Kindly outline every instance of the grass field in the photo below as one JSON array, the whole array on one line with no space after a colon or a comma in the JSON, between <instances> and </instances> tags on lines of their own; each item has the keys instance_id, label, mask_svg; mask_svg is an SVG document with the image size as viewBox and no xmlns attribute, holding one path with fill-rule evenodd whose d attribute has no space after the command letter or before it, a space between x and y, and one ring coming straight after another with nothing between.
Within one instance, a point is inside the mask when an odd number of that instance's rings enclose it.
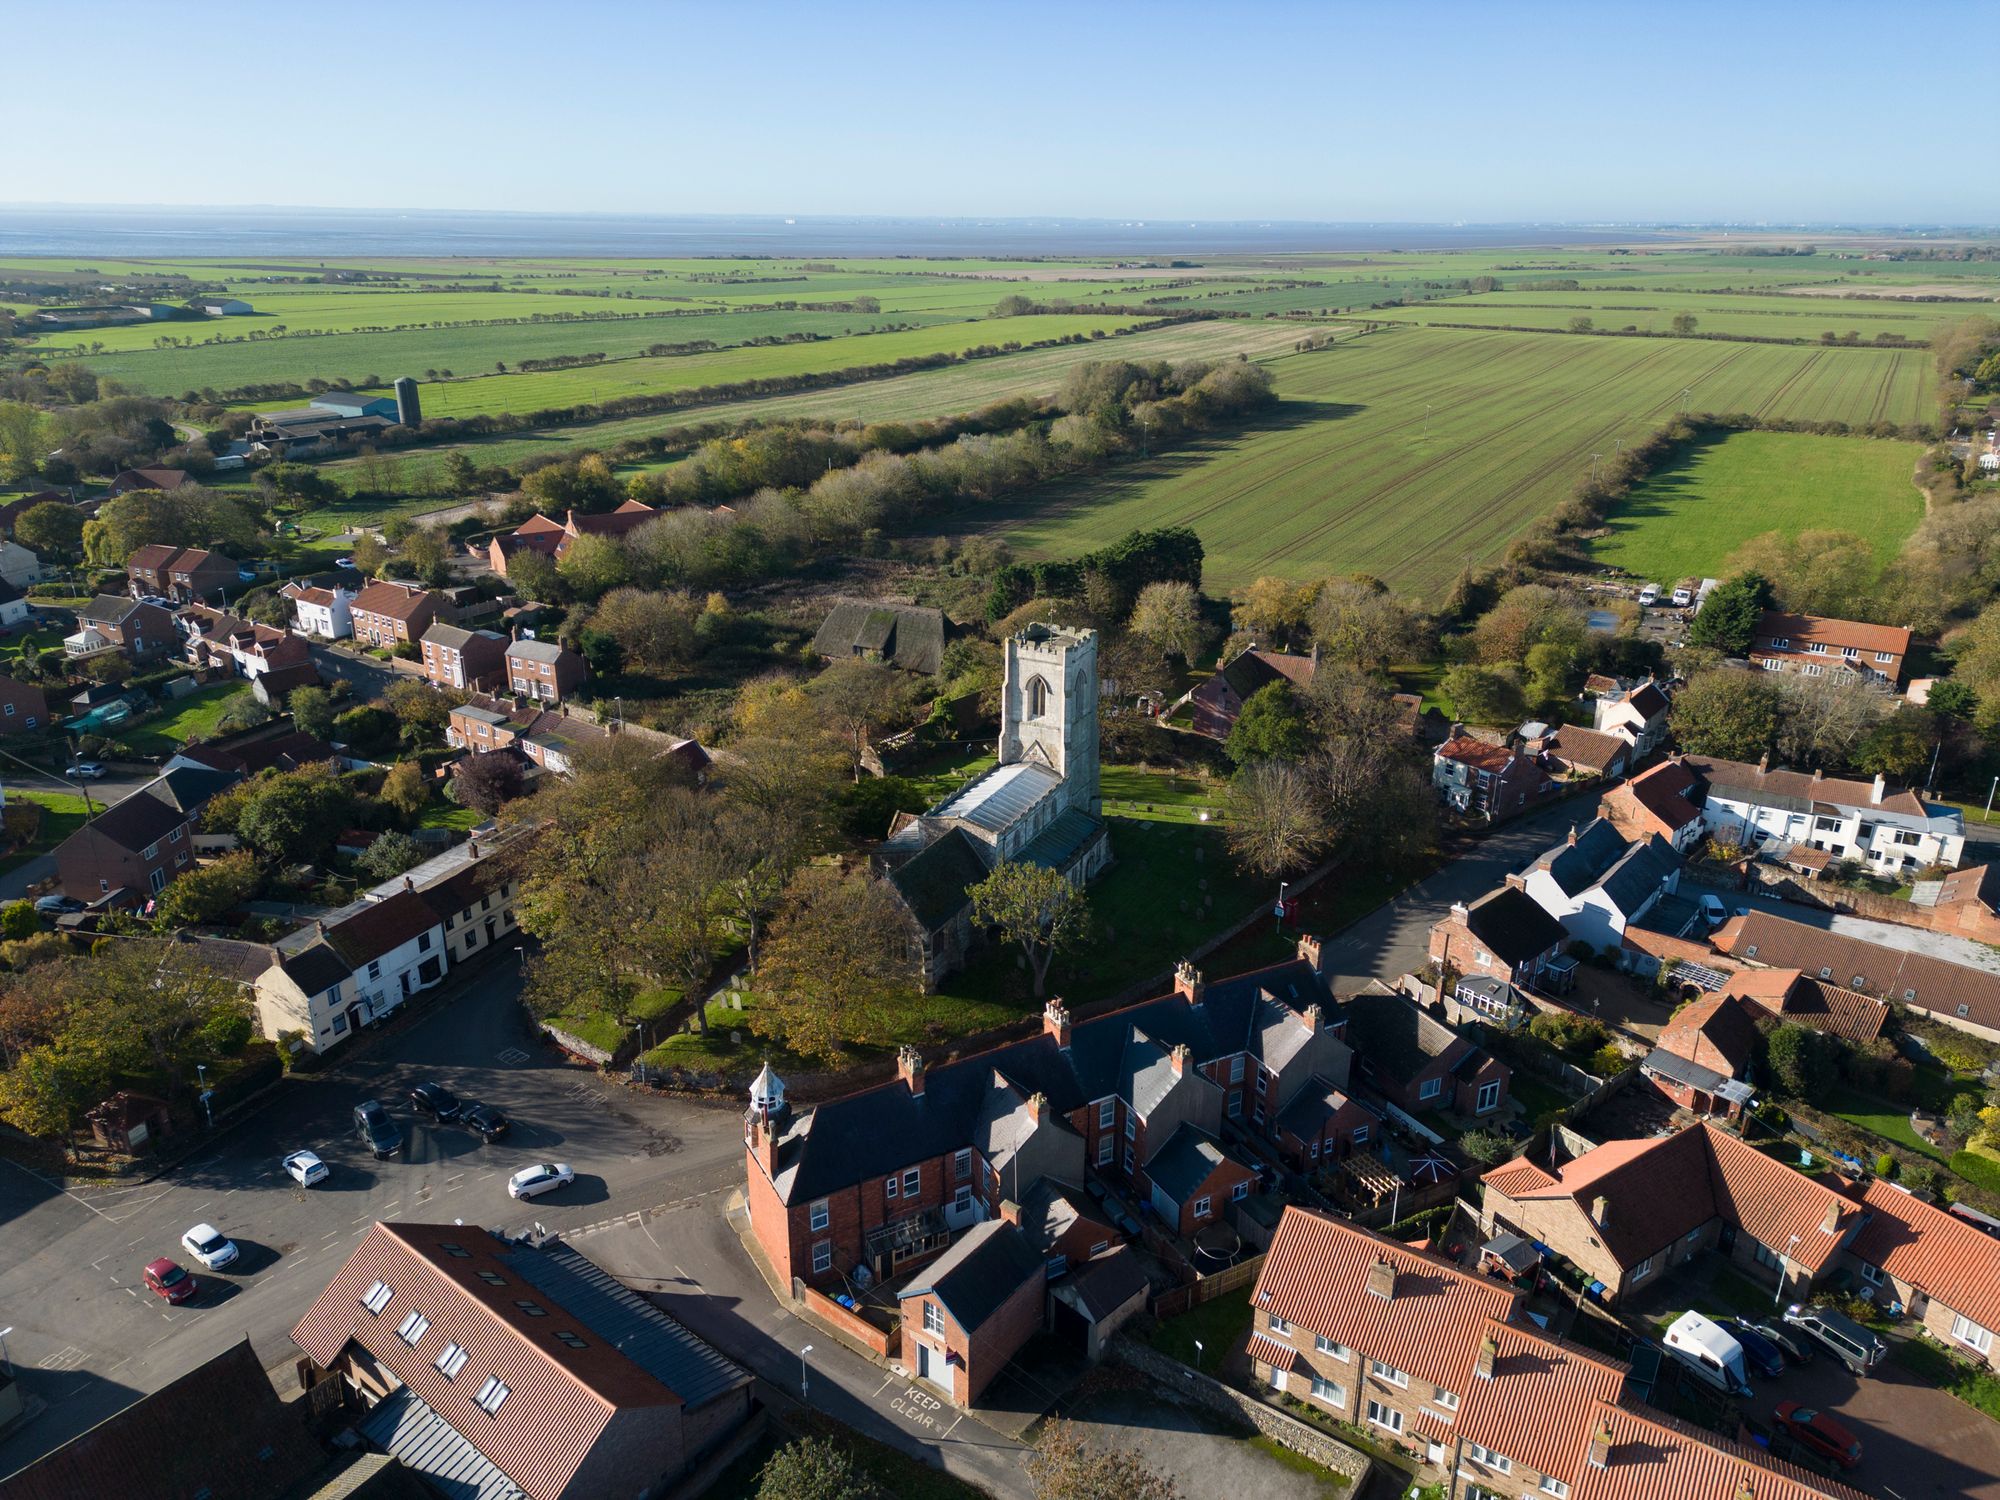
<instances>
[{"instance_id":1,"label":"grass field","mask_svg":"<svg viewBox=\"0 0 2000 1500\"><path fill-rule=\"evenodd\" d=\"M1361 570L1417 592L1438 590L1466 564L1490 561L1588 472L1591 453L1639 439L1675 414L1687 389L1691 408L1815 419L1919 421L1929 415L1932 371L1925 351L1836 350L1678 340L1585 339L1534 334L1413 329L1378 333L1318 352L1269 356L1282 400L1275 417L1240 437L1115 470L1108 478L1053 487L1010 502L941 517L939 531L996 530L1029 555L1071 555L1106 543L1137 526L1192 524L1207 546L1206 582L1215 593L1237 589L1263 573L1298 578Z\"/></svg>"},{"instance_id":2,"label":"grass field","mask_svg":"<svg viewBox=\"0 0 2000 1500\"><path fill-rule=\"evenodd\" d=\"M1658 580L1716 575L1730 554L1755 535L1775 530L1794 536L1802 530L1848 530L1873 541L1878 559L1885 564L1922 518L1924 501L1912 481L1919 445L1892 441L1785 433L1743 432L1693 446L1679 461L1658 472L1616 508L1609 518L1611 535L1593 544L1593 557L1636 576Z\"/></svg>"},{"instance_id":3,"label":"grass field","mask_svg":"<svg viewBox=\"0 0 2000 1500\"><path fill-rule=\"evenodd\" d=\"M213 736L223 716L232 709L254 701L251 688L240 681L227 681L208 685L166 705L161 714L130 729L117 732L119 738L142 754L170 753L191 742Z\"/></svg>"}]
</instances>

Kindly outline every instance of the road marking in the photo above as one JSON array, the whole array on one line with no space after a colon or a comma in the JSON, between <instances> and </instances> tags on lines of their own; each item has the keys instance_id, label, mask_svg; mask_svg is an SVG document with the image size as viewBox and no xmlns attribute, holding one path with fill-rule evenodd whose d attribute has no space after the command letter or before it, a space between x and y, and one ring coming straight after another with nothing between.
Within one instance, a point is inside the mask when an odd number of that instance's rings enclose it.
<instances>
[{"instance_id":1,"label":"road marking","mask_svg":"<svg viewBox=\"0 0 2000 1500\"><path fill-rule=\"evenodd\" d=\"M98 1260L91 1263L91 1269L101 1269L104 1260L109 1257L100 1257Z\"/></svg>"},{"instance_id":2,"label":"road marking","mask_svg":"<svg viewBox=\"0 0 2000 1500\"><path fill-rule=\"evenodd\" d=\"M959 1424L963 1419L962 1411L950 1427L941 1435L941 1439L948 1439Z\"/></svg>"},{"instance_id":3,"label":"road marking","mask_svg":"<svg viewBox=\"0 0 2000 1500\"><path fill-rule=\"evenodd\" d=\"M893 1373L886 1376L883 1381L874 1394L879 1396L883 1390L897 1378Z\"/></svg>"},{"instance_id":4,"label":"road marking","mask_svg":"<svg viewBox=\"0 0 2000 1500\"><path fill-rule=\"evenodd\" d=\"M508 1048L498 1053L497 1058L502 1064L512 1066L527 1062L530 1054L517 1048Z\"/></svg>"},{"instance_id":5,"label":"road marking","mask_svg":"<svg viewBox=\"0 0 2000 1500\"><path fill-rule=\"evenodd\" d=\"M373 1221L375 1215L371 1213L363 1215L350 1222L358 1224L366 1224Z\"/></svg>"},{"instance_id":6,"label":"road marking","mask_svg":"<svg viewBox=\"0 0 2000 1500\"><path fill-rule=\"evenodd\" d=\"M87 1357L81 1349L73 1345L65 1347L47 1360L39 1367L48 1370L64 1371L78 1369Z\"/></svg>"},{"instance_id":7,"label":"road marking","mask_svg":"<svg viewBox=\"0 0 2000 1500\"><path fill-rule=\"evenodd\" d=\"M384 1216L401 1206L402 1199L392 1201L384 1207L383 1212Z\"/></svg>"}]
</instances>

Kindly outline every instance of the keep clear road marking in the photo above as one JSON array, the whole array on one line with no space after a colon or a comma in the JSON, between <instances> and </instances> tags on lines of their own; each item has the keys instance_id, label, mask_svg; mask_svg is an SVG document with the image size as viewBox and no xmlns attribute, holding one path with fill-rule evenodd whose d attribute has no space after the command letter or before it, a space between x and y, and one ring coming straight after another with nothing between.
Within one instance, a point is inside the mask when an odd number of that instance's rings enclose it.
<instances>
[{"instance_id":1,"label":"keep clear road marking","mask_svg":"<svg viewBox=\"0 0 2000 1500\"><path fill-rule=\"evenodd\" d=\"M912 1383L906 1387L902 1394L890 1401L890 1409L912 1425L924 1429L935 1429L937 1415L942 1409L942 1400L927 1394L919 1389Z\"/></svg>"}]
</instances>

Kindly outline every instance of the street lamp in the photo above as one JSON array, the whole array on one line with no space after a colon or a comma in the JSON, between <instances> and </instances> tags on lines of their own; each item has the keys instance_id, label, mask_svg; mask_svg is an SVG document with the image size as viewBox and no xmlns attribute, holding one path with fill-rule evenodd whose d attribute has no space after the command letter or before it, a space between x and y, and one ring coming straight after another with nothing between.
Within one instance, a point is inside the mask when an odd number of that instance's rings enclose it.
<instances>
[{"instance_id":1,"label":"street lamp","mask_svg":"<svg viewBox=\"0 0 2000 1500\"><path fill-rule=\"evenodd\" d=\"M1200 1370L1204 1355L1204 1346L1201 1340L1197 1339L1193 1341L1197 1357L1195 1369Z\"/></svg>"},{"instance_id":2,"label":"street lamp","mask_svg":"<svg viewBox=\"0 0 2000 1500\"><path fill-rule=\"evenodd\" d=\"M1773 1305L1775 1310L1780 1306L1786 1288L1789 1272L1788 1263L1791 1251L1799 1243L1801 1236L1797 1234L1792 1234L1785 1253L1779 1257L1777 1284Z\"/></svg>"},{"instance_id":3,"label":"street lamp","mask_svg":"<svg viewBox=\"0 0 2000 1500\"><path fill-rule=\"evenodd\" d=\"M801 1398L802 1404L807 1400L808 1392L808 1373L807 1356L813 1352L814 1345L808 1344L801 1348L800 1352L801 1366Z\"/></svg>"},{"instance_id":4,"label":"street lamp","mask_svg":"<svg viewBox=\"0 0 2000 1500\"><path fill-rule=\"evenodd\" d=\"M200 1101L203 1105L209 1129L213 1129L213 1119L211 1097L211 1092L206 1088L205 1075L205 1065L197 1064L200 1093Z\"/></svg>"},{"instance_id":5,"label":"street lamp","mask_svg":"<svg viewBox=\"0 0 2000 1500\"><path fill-rule=\"evenodd\" d=\"M12 1376L11 1358L7 1355L5 1341L6 1337L15 1331L12 1325L0 1330L0 1366L4 1366L8 1375Z\"/></svg>"}]
</instances>

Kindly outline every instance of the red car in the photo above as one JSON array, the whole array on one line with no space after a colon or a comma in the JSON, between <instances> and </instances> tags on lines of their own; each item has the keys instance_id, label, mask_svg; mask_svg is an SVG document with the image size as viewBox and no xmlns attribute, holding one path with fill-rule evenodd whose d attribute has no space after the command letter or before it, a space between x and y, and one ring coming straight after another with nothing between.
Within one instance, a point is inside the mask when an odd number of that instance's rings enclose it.
<instances>
[{"instance_id":1,"label":"red car","mask_svg":"<svg viewBox=\"0 0 2000 1500\"><path fill-rule=\"evenodd\" d=\"M197 1280L181 1266L169 1259L161 1258L148 1264L144 1269L144 1281L149 1289L170 1303L177 1305L189 1301L198 1293Z\"/></svg>"},{"instance_id":2,"label":"red car","mask_svg":"<svg viewBox=\"0 0 2000 1500\"><path fill-rule=\"evenodd\" d=\"M1829 1414L1796 1402L1785 1402L1775 1409L1774 1418L1778 1426L1795 1441L1845 1470L1857 1467L1862 1459L1862 1444L1848 1429Z\"/></svg>"}]
</instances>

